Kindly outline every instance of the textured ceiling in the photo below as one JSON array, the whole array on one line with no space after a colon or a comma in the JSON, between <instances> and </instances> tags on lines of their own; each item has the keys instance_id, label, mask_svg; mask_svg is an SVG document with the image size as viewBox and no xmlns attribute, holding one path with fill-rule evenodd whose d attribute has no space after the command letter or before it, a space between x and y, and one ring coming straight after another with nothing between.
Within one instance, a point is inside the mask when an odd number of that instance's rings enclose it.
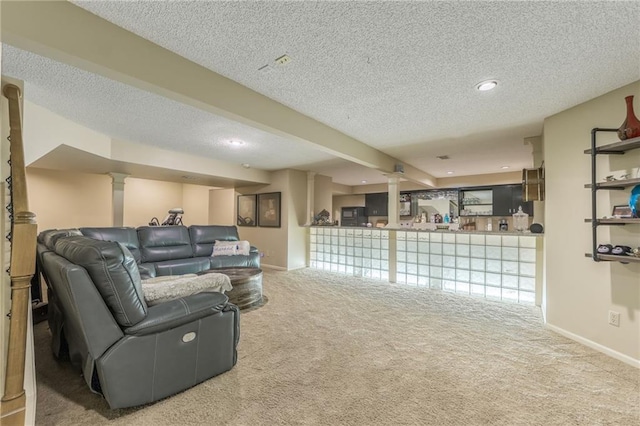
<instances>
[{"instance_id":1,"label":"textured ceiling","mask_svg":"<svg viewBox=\"0 0 640 426\"><path fill-rule=\"evenodd\" d=\"M9 46L3 46L3 74L25 80L25 91L29 100L82 125L117 139L140 142L162 148L239 164L247 163L255 167L272 170L294 167L309 162L309 158L330 159L334 157L295 142L203 111L61 63ZM241 140L245 143L240 146L229 145L229 140Z\"/></svg>"},{"instance_id":2,"label":"textured ceiling","mask_svg":"<svg viewBox=\"0 0 640 426\"><path fill-rule=\"evenodd\" d=\"M263 1L229 2L169 2L73 1L76 5L361 141L441 178L449 170L458 175L500 172L505 164L512 170L531 166L531 147L523 144L523 138L541 134L543 118L640 79L640 25L628 25L640 22L640 2L435 2L279 2ZM68 94L66 115L104 133L123 132L118 137L207 155L209 139L238 137L248 142L277 147L277 157L258 150L253 166L262 168L299 167L329 159L325 154L304 150L281 139L190 108L61 66L45 64L32 71L28 84L38 81L39 102L60 102L59 93L70 81L81 83L83 93ZM151 112L141 123L128 123L116 98L108 95L115 87L137 106L149 107ZM338 183L360 185L359 168L342 167L332 163L324 169L340 177ZM496 91L481 93L474 89L475 84L490 77L501 81ZM91 104L86 93L108 98L105 106ZM285 66L277 66L273 60L287 53L293 60ZM7 50L13 61L20 62L18 52ZM248 162L231 152L229 161ZM448 163L436 159L437 155L450 155ZM268 64L272 72L257 71ZM8 67L3 55L3 73ZM22 65L30 68L31 58Z\"/></svg>"}]
</instances>

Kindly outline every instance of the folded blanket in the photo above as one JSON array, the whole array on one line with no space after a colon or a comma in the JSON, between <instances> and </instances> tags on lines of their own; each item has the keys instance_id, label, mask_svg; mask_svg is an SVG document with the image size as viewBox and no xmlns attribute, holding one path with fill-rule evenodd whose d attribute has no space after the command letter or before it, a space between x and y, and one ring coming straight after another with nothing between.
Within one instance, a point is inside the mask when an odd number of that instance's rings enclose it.
<instances>
[{"instance_id":1,"label":"folded blanket","mask_svg":"<svg viewBox=\"0 0 640 426\"><path fill-rule=\"evenodd\" d=\"M223 292L228 291L233 288L227 275L216 273L208 273L202 275L190 274L174 276L164 276L156 277L141 281L145 300L148 305L151 306L174 299L201 292L210 291Z\"/></svg>"}]
</instances>

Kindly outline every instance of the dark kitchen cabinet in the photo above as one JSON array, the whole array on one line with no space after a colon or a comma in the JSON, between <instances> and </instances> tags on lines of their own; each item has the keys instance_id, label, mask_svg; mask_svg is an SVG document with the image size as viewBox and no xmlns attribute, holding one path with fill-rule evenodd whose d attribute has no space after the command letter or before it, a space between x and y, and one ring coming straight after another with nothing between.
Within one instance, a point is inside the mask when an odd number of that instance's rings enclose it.
<instances>
[{"instance_id":1,"label":"dark kitchen cabinet","mask_svg":"<svg viewBox=\"0 0 640 426\"><path fill-rule=\"evenodd\" d=\"M366 216L388 216L388 193L379 193L365 194L365 212Z\"/></svg>"},{"instance_id":2,"label":"dark kitchen cabinet","mask_svg":"<svg viewBox=\"0 0 640 426\"><path fill-rule=\"evenodd\" d=\"M509 185L493 186L493 216L509 216L517 212L520 205L523 211L531 216L533 215L533 202L531 201L527 202L523 201L522 187L520 184Z\"/></svg>"}]
</instances>

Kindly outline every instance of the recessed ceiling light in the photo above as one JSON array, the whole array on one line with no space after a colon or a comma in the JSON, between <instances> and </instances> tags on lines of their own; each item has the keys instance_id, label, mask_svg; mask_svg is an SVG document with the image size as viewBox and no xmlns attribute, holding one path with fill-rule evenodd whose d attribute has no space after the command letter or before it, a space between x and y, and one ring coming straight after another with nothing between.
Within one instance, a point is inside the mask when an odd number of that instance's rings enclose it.
<instances>
[{"instance_id":1,"label":"recessed ceiling light","mask_svg":"<svg viewBox=\"0 0 640 426\"><path fill-rule=\"evenodd\" d=\"M476 89L480 91L486 91L494 89L498 85L498 81L494 80L488 80L481 82L476 85Z\"/></svg>"},{"instance_id":2,"label":"recessed ceiling light","mask_svg":"<svg viewBox=\"0 0 640 426\"><path fill-rule=\"evenodd\" d=\"M244 144L244 142L240 140L234 139L230 140L229 139L229 144L233 146L240 146Z\"/></svg>"},{"instance_id":3,"label":"recessed ceiling light","mask_svg":"<svg viewBox=\"0 0 640 426\"><path fill-rule=\"evenodd\" d=\"M243 162L242 167L246 168L250 168L250 164L246 163L244 163Z\"/></svg>"},{"instance_id":4,"label":"recessed ceiling light","mask_svg":"<svg viewBox=\"0 0 640 426\"><path fill-rule=\"evenodd\" d=\"M365 184L368 182L366 180L362 180L361 183Z\"/></svg>"},{"instance_id":5,"label":"recessed ceiling light","mask_svg":"<svg viewBox=\"0 0 640 426\"><path fill-rule=\"evenodd\" d=\"M445 173L449 174L453 174L455 172L453 171L448 171Z\"/></svg>"},{"instance_id":6,"label":"recessed ceiling light","mask_svg":"<svg viewBox=\"0 0 640 426\"><path fill-rule=\"evenodd\" d=\"M503 166L500 168L504 169L508 169L510 167L508 166Z\"/></svg>"}]
</instances>

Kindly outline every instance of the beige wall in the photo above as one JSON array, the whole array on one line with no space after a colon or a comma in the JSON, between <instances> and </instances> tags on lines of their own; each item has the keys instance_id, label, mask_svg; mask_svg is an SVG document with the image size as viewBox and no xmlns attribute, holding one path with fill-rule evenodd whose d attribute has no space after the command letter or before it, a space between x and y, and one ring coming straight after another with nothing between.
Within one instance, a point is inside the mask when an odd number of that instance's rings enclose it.
<instances>
[{"instance_id":1,"label":"beige wall","mask_svg":"<svg viewBox=\"0 0 640 426\"><path fill-rule=\"evenodd\" d=\"M640 365L640 264L623 264L615 262L594 262L584 254L591 252L591 227L583 220L591 215L590 191L583 186L590 181L590 157L582 152L590 147L590 132L593 127L618 128L626 116L624 96L636 95L635 103L636 115L640 110L640 81L547 118L544 124L544 144L547 194L545 205L546 319L551 328L626 361L635 360L636 365ZM624 244L634 247L639 245L637 224L620 227L599 227L599 241L603 243ZM598 176L602 176L609 170L616 170L640 164L640 151L632 151L623 156L598 156ZM609 215L613 204L624 204L630 193L626 191L598 191L598 216ZM608 313L611 309L620 313L620 328L608 325ZM598 135L599 144L616 140L616 134Z\"/></svg>"},{"instance_id":2,"label":"beige wall","mask_svg":"<svg viewBox=\"0 0 640 426\"><path fill-rule=\"evenodd\" d=\"M139 179L130 177L125 180L124 213L124 226L131 226L135 227L147 225L154 216L162 223L171 208L182 207L183 201L183 197L182 184L162 181ZM188 218L185 210L185 219L188 224Z\"/></svg>"},{"instance_id":3,"label":"beige wall","mask_svg":"<svg viewBox=\"0 0 640 426\"><path fill-rule=\"evenodd\" d=\"M262 259L262 265L286 269L288 260L287 250L288 244L288 232L286 214L281 214L281 228L257 227L238 227L238 231L241 239L249 241L252 245L257 247L264 256ZM286 212L288 207L289 178L289 174L287 170L272 172L270 185L260 187L260 189L254 192L243 192L247 194L252 193L258 193L281 192L281 213Z\"/></svg>"},{"instance_id":4,"label":"beige wall","mask_svg":"<svg viewBox=\"0 0 640 426\"><path fill-rule=\"evenodd\" d=\"M306 188L307 184L306 173L294 170L282 170L271 173L271 185L252 188L243 188L242 194L281 192L281 228L255 227L238 227L240 238L249 241L263 253L262 264L267 267L274 267L280 269L295 269L306 265L306 228L303 228L306 212Z\"/></svg>"},{"instance_id":5,"label":"beige wall","mask_svg":"<svg viewBox=\"0 0 640 426\"><path fill-rule=\"evenodd\" d=\"M30 207L36 215L39 232L46 229L88 226L112 226L112 220L111 177L107 175L98 175L31 168L27 168L27 179Z\"/></svg>"},{"instance_id":6,"label":"beige wall","mask_svg":"<svg viewBox=\"0 0 640 426\"><path fill-rule=\"evenodd\" d=\"M112 189L111 176L32 168L27 168L27 176L29 188L30 207L37 216L39 230L58 228L90 226L112 226ZM183 218L185 225L209 223L209 187L127 177L125 181L124 198L124 226L136 227L148 224L153 217L157 217L159 221L163 220L171 208L182 207L185 212Z\"/></svg>"},{"instance_id":7,"label":"beige wall","mask_svg":"<svg viewBox=\"0 0 640 426\"><path fill-rule=\"evenodd\" d=\"M234 189L211 189L209 192L209 213L208 224L217 225L236 225L236 207L236 193Z\"/></svg>"},{"instance_id":8,"label":"beige wall","mask_svg":"<svg viewBox=\"0 0 640 426\"><path fill-rule=\"evenodd\" d=\"M205 225L209 224L209 212L210 202L209 197L211 188L207 186L188 184L182 184L182 197L183 201L181 206L184 210L183 221L185 225Z\"/></svg>"}]
</instances>

